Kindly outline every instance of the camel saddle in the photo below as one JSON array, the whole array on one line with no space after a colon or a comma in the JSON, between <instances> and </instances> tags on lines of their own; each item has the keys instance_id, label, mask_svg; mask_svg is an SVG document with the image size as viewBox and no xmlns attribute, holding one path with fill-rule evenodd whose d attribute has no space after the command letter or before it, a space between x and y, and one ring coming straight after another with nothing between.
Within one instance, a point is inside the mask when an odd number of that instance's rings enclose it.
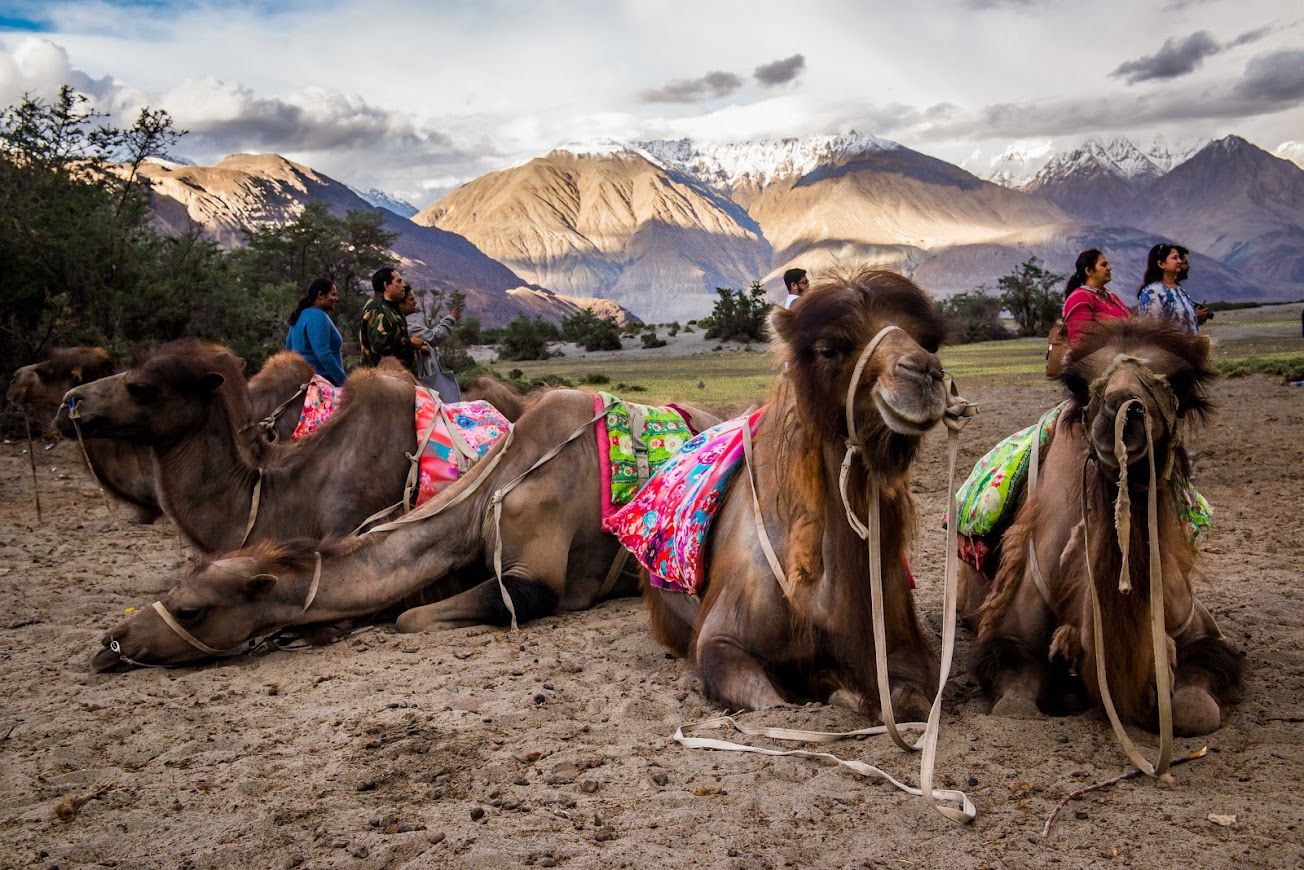
<instances>
[{"instance_id":1,"label":"camel saddle","mask_svg":"<svg viewBox=\"0 0 1304 870\"><path fill-rule=\"evenodd\" d=\"M696 434L689 428L688 415L673 406L647 406L625 401L607 393L600 393L595 396L595 413L606 412L597 420L596 433L602 486L602 516L607 518L622 506L628 504L654 473Z\"/></svg>"},{"instance_id":2,"label":"camel saddle","mask_svg":"<svg viewBox=\"0 0 1304 870\"><path fill-rule=\"evenodd\" d=\"M705 545L712 521L723 501L725 488L743 461L743 426L748 426L754 436L764 413L764 407L750 415L733 419L701 432L683 445L676 455L667 460L630 502L602 522L605 530L615 535L623 546L648 570L652 586L696 595L705 576Z\"/></svg>"}]
</instances>

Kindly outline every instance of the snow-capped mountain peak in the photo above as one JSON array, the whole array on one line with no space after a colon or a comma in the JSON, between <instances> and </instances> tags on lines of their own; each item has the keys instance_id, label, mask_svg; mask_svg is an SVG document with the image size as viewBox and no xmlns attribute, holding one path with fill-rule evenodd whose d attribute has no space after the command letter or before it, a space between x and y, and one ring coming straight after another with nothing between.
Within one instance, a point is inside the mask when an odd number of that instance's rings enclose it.
<instances>
[{"instance_id":1,"label":"snow-capped mountain peak","mask_svg":"<svg viewBox=\"0 0 1304 870\"><path fill-rule=\"evenodd\" d=\"M764 186L778 179L803 176L820 166L862 154L899 149L899 144L873 135L852 130L844 133L815 135L801 138L765 138L747 141L715 144L699 143L689 139L638 141L630 144L663 165L685 172L717 188L726 189L742 184Z\"/></svg>"},{"instance_id":2,"label":"snow-capped mountain peak","mask_svg":"<svg viewBox=\"0 0 1304 870\"><path fill-rule=\"evenodd\" d=\"M391 196L385 192L375 188L361 189L349 187L351 191L369 204L389 211L401 217L410 218L420 210L406 201Z\"/></svg>"}]
</instances>

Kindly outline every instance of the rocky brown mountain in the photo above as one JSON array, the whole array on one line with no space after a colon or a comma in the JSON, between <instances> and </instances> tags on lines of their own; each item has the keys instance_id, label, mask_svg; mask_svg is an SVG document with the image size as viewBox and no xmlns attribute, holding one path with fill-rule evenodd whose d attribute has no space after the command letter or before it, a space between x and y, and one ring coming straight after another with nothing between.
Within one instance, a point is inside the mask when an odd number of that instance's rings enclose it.
<instances>
[{"instance_id":1,"label":"rocky brown mountain","mask_svg":"<svg viewBox=\"0 0 1304 870\"><path fill-rule=\"evenodd\" d=\"M769 272L772 251L758 227L737 204L683 173L654 160L638 149L611 145L580 151L557 150L518 166L485 175L453 191L412 218L415 222L459 233L528 280L561 292L601 296L659 320L686 319L710 312L716 286L738 287Z\"/></svg>"},{"instance_id":2,"label":"rocky brown mountain","mask_svg":"<svg viewBox=\"0 0 1304 870\"><path fill-rule=\"evenodd\" d=\"M157 162L144 164L141 171L153 186L152 206L158 222L169 232L182 233L196 226L202 235L228 247L242 243L246 228L291 221L308 201L323 202L337 215L350 210L378 211L387 230L398 233L392 248L398 265L408 273L409 281L419 288L462 290L468 296L468 308L487 326L500 325L523 313L556 321L588 304L623 320L629 315L608 301L560 295L524 280L507 267L484 254L466 238L441 228L418 225L388 210L378 209L363 200L346 185L304 166L272 154L232 154L210 167Z\"/></svg>"}]
</instances>

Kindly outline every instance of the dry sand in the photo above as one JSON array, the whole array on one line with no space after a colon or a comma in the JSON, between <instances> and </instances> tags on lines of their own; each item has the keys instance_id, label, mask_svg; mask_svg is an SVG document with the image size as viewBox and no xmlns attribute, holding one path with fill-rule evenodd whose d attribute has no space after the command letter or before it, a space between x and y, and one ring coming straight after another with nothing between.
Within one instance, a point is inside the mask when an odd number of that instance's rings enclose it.
<instances>
[{"instance_id":1,"label":"dry sand","mask_svg":"<svg viewBox=\"0 0 1304 870\"><path fill-rule=\"evenodd\" d=\"M637 600L534 622L516 634L488 628L402 636L383 626L334 646L240 658L207 667L94 675L86 664L101 635L130 606L142 606L175 579L183 561L170 526L118 527L66 443L38 455L46 523L35 524L24 445L0 448L0 693L0 865L45 867L624 866L726 867L839 866L1300 866L1304 858L1300 803L1304 613L1301 584L1304 392L1261 377L1217 384L1221 415L1195 442L1199 485L1217 509L1216 528L1207 540L1200 594L1249 661L1246 695L1222 729L1203 740L1178 740L1181 751L1207 742L1210 755L1177 769L1170 789L1139 778L1072 802L1046 840L1041 826L1057 800L1069 791L1129 769L1104 720L1094 715L1029 721L993 719L963 666L967 637L949 690L939 762L942 783L966 789L981 811L973 826L957 827L906 795L826 763L680 749L669 739L677 724L714 714L686 663L668 657L649 635ZM929 437L915 478L925 529L914 557L923 612L937 636L945 443L937 432ZM964 434L963 464L1054 402L1051 386L974 389L985 413ZM746 722L844 730L864 724L845 711L814 705L744 716ZM918 761L877 738L834 747L915 780ZM1226 827L1209 816L1235 817Z\"/></svg>"}]
</instances>

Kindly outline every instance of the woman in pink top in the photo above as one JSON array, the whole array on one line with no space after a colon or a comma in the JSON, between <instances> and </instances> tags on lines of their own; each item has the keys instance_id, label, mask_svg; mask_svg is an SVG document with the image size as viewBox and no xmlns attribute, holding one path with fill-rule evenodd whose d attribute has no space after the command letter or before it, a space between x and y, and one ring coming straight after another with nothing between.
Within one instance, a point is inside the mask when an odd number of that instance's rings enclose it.
<instances>
[{"instance_id":1,"label":"woman in pink top","mask_svg":"<svg viewBox=\"0 0 1304 870\"><path fill-rule=\"evenodd\" d=\"M1132 316L1130 310L1118 295L1107 290L1106 285L1111 279L1110 264L1102 252L1096 249L1089 249L1079 254L1075 266L1075 274L1068 279L1062 317L1069 344L1073 345L1092 322L1115 319L1127 319Z\"/></svg>"}]
</instances>

